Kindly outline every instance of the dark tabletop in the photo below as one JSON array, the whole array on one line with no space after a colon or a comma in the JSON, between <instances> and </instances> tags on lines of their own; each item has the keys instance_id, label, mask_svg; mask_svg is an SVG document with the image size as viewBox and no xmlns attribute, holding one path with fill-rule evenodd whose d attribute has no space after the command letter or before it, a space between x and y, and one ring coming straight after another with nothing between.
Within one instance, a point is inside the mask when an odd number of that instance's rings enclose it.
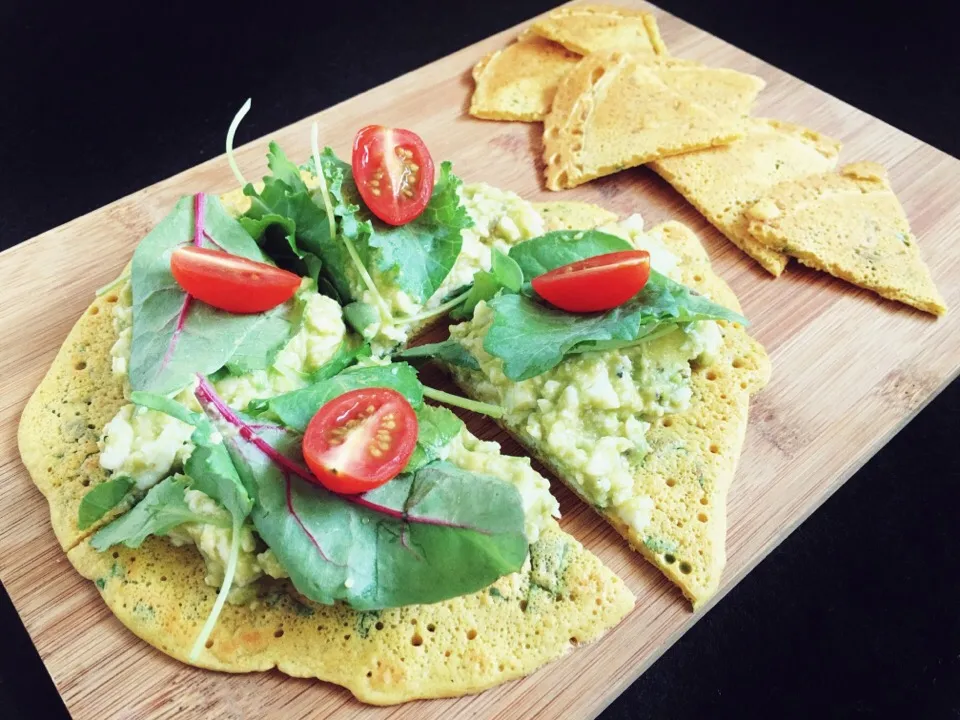
<instances>
[{"instance_id":1,"label":"dark tabletop","mask_svg":"<svg viewBox=\"0 0 960 720\"><path fill-rule=\"evenodd\" d=\"M0 117L0 250L221 153L226 123L246 96L255 98L254 112L245 120L238 144L267 133L510 26L550 7L554 1L492 2L343 2L336 10L317 0L305 4L262 3L244 10L241 3L194 2L180 13L162 9L170 3L129 3L108 8L98 3L40 3L33 0L7 0L0 8L0 65L4 79ZM604 718L839 717L960 718L960 516L960 382L956 381L605 711ZM953 155L960 155L960 85L956 25L940 11L947 3L915 0L888 11L876 3L829 0L789 3L772 0L661 0L663 8ZM0 597L0 717L59 717L66 712L5 592Z\"/></svg>"}]
</instances>

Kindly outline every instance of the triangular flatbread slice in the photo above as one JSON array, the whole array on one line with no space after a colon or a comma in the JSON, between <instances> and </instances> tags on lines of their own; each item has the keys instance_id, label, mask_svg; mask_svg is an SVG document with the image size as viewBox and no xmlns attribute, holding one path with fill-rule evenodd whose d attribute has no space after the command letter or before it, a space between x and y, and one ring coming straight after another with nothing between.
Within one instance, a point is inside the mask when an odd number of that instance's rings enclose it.
<instances>
[{"instance_id":1,"label":"triangular flatbread slice","mask_svg":"<svg viewBox=\"0 0 960 720\"><path fill-rule=\"evenodd\" d=\"M533 32L560 44L572 51L583 55L602 50L624 50L639 56L662 56L667 54L667 49L660 35L656 20L652 13L605 5L577 5L557 9L531 26Z\"/></svg>"},{"instance_id":2,"label":"triangular flatbread slice","mask_svg":"<svg viewBox=\"0 0 960 720\"><path fill-rule=\"evenodd\" d=\"M579 61L580 56L542 37L532 36L523 39L482 59L473 69L473 77L476 84L469 111L474 117L497 120L528 121L541 121L550 109L559 81Z\"/></svg>"},{"instance_id":3,"label":"triangular flatbread slice","mask_svg":"<svg viewBox=\"0 0 960 720\"><path fill-rule=\"evenodd\" d=\"M883 297L901 302L935 315L942 315L948 309L920 255L917 241L911 232L908 219L888 180L886 169L877 163L861 162L845 166L837 173L823 174L779 185L771 190L749 210L749 231L753 237L772 249L792 255L805 264L875 292Z\"/></svg>"},{"instance_id":4,"label":"triangular flatbread slice","mask_svg":"<svg viewBox=\"0 0 960 720\"><path fill-rule=\"evenodd\" d=\"M595 508L631 545L679 587L695 608L701 607L717 590L725 563L726 503L746 430L750 397L767 384L771 369L765 350L740 327L722 322L723 343L710 365L693 365L691 402L688 411L668 415L655 422L646 434L651 450L635 473L631 497L643 504L652 505L648 521L640 526L629 501L623 514L612 507ZM708 256L694 233L681 223L667 222L646 232L678 258L679 280L729 307L740 310L736 296L712 270ZM513 424L503 420L504 427L535 457L569 487L588 502L578 481L582 470L568 464L566 460L546 451L543 439L532 436L523 420ZM495 403L505 381L493 362L480 371L451 368L453 376L468 395ZM603 225L599 229L631 238L642 248L642 233L636 233L637 224L629 219L617 225ZM563 228L571 225L560 217L560 207L552 206L552 219ZM578 208L569 220L573 221L584 215ZM497 379L492 381L485 372L491 372ZM478 348L482 366L486 359ZM462 336L454 326L451 334Z\"/></svg>"},{"instance_id":5,"label":"triangular flatbread slice","mask_svg":"<svg viewBox=\"0 0 960 720\"><path fill-rule=\"evenodd\" d=\"M747 137L724 146L660 159L650 164L651 168L665 179L731 241L774 276L779 276L787 264L787 256L756 240L749 232L746 210L778 183L828 171L835 167L841 143L795 124L769 119L751 119Z\"/></svg>"},{"instance_id":6,"label":"triangular flatbread slice","mask_svg":"<svg viewBox=\"0 0 960 720\"><path fill-rule=\"evenodd\" d=\"M587 56L561 80L550 112L545 119L544 146L546 185L551 190L573 187L595 178L671 155L729 143L743 136L746 129L745 118L764 83L760 78L726 69L716 69L664 61L643 63L622 52L603 52Z\"/></svg>"}]
</instances>

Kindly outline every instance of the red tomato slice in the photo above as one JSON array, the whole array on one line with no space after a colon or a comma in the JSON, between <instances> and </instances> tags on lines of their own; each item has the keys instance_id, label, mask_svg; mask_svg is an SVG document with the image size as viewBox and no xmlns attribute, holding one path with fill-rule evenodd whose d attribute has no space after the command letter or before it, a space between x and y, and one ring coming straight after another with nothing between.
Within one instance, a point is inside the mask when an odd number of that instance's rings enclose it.
<instances>
[{"instance_id":1,"label":"red tomato slice","mask_svg":"<svg viewBox=\"0 0 960 720\"><path fill-rule=\"evenodd\" d=\"M552 305L569 312L594 312L606 310L619 306L637 294L648 281L650 270L650 255L642 249L610 253L589 258L562 266L532 279L531 283L535 291Z\"/></svg>"},{"instance_id":2,"label":"red tomato slice","mask_svg":"<svg viewBox=\"0 0 960 720\"><path fill-rule=\"evenodd\" d=\"M299 287L301 279L295 274L270 265L220 251L188 245L175 250L171 257L171 272L177 282L187 293L212 306L229 312L241 314L263 312L279 305L291 298Z\"/></svg>"},{"instance_id":3,"label":"red tomato slice","mask_svg":"<svg viewBox=\"0 0 960 720\"><path fill-rule=\"evenodd\" d=\"M431 198L435 180L434 163L422 139L412 131L372 125L360 130L355 139L352 155L353 176L363 200L375 215L388 224L399 225L409 222L421 214Z\"/></svg>"},{"instance_id":4,"label":"red tomato slice","mask_svg":"<svg viewBox=\"0 0 960 720\"><path fill-rule=\"evenodd\" d=\"M325 404L311 420L304 435L302 449L307 465L322 485L332 492L350 494L362 493L383 485L401 472L415 449L418 435L418 424L415 412L404 396L390 388L365 388L347 392Z\"/></svg>"}]
</instances>

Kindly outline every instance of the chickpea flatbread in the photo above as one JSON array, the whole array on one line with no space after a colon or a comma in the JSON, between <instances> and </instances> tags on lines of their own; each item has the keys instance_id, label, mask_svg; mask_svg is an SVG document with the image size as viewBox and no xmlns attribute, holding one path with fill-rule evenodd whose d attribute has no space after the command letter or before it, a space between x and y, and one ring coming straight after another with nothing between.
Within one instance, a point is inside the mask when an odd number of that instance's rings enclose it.
<instances>
[{"instance_id":1,"label":"chickpea flatbread","mask_svg":"<svg viewBox=\"0 0 960 720\"><path fill-rule=\"evenodd\" d=\"M450 368L461 389L477 399L504 404L507 413L501 423L534 456L606 519L631 545L678 586L697 609L716 592L725 563L726 503L746 431L750 397L764 387L770 377L770 362L762 346L736 323L718 322L718 343L711 357L688 365L688 406L651 419L643 443L647 449L641 460L615 467L619 458L628 457L630 442L614 447L618 440L585 423L594 423L601 428L620 426L628 437L639 419L625 404L632 390L630 373L643 372L650 361L643 349L614 350L569 356L553 371L520 383L505 379L503 362L485 351L484 339L489 332L489 313L451 328L451 333L479 359L481 369ZM650 249L654 265L676 263L670 273L679 281L737 312L740 305L732 291L711 269L709 259L695 234L679 222L667 222L644 232L632 218L621 223L604 225L597 229L627 237L637 247ZM559 203L549 209L561 228ZM585 214L576 207L571 217L574 224ZM614 491L614 477L624 480L630 478ZM564 365L578 367L571 377ZM563 425L571 425L567 434L560 433ZM598 490L606 499L598 503Z\"/></svg>"},{"instance_id":2,"label":"chickpea flatbread","mask_svg":"<svg viewBox=\"0 0 960 720\"><path fill-rule=\"evenodd\" d=\"M840 143L813 131L787 122L765 119L751 119L747 136L727 145L660 159L650 164L651 168L665 179L732 242L773 275L779 276L787 263L787 256L754 238L748 230L747 209L778 183L829 171L835 167L840 149Z\"/></svg>"},{"instance_id":3,"label":"chickpea flatbread","mask_svg":"<svg viewBox=\"0 0 960 720\"><path fill-rule=\"evenodd\" d=\"M844 166L836 173L825 173L781 184L773 188L748 211L750 234L768 248L794 256L803 264L826 272L892 300L898 301L935 315L943 315L948 308L921 256L917 240L911 231L908 219L890 184L885 168L877 163L860 162Z\"/></svg>"},{"instance_id":4,"label":"chickpea flatbread","mask_svg":"<svg viewBox=\"0 0 960 720\"><path fill-rule=\"evenodd\" d=\"M117 352L124 318L129 316L129 284L123 278L95 300L74 326L48 372L24 410L19 429L19 447L26 469L49 503L53 529L71 564L94 584L109 608L132 632L170 656L198 667L229 672L263 671L275 668L295 677L313 677L345 686L364 703L391 704L418 698L445 697L477 692L523 675L571 651L575 645L595 640L633 608L634 597L618 578L548 517L520 570L503 576L484 589L437 603L367 611L354 610L341 601L331 605L311 601L280 576L264 576L241 588L243 598L225 605L205 646L194 659L190 651L213 607L222 578L208 561L219 554L230 531L206 524L192 536L196 545L153 535L134 548L118 544L100 552L90 543L131 505L125 500L86 527L77 522L84 496L111 481L102 464L105 428L119 417L130 399L130 386L117 369L128 361ZM468 434L461 437L474 459L477 451L496 464L521 462L528 474L529 461L501 456L494 444L480 442ZM251 558L263 547L249 532L242 536L243 551ZM243 207L247 204L235 193L224 199L226 207ZM309 296L327 308L338 306L314 292ZM334 330L329 322L311 342L326 342L322 333ZM150 441L161 444L169 434L165 429ZM313 322L306 309L301 324ZM174 450L186 439L175 439ZM488 465L481 472L497 472ZM146 443L137 452L149 452Z\"/></svg>"},{"instance_id":5,"label":"chickpea flatbread","mask_svg":"<svg viewBox=\"0 0 960 720\"><path fill-rule=\"evenodd\" d=\"M643 62L626 53L615 51L595 53L586 57L562 79L544 126L544 150L546 186L552 190L574 187L592 179L669 156L729 143L744 136L747 129L745 119L764 83L757 77L727 69L715 69L668 61Z\"/></svg>"},{"instance_id":6,"label":"chickpea flatbread","mask_svg":"<svg viewBox=\"0 0 960 720\"><path fill-rule=\"evenodd\" d=\"M487 56L477 63L473 70L475 85L469 112L475 117L484 119L533 122L543 120L550 108L560 80L579 61L580 56L545 38L533 36L525 38Z\"/></svg>"},{"instance_id":7,"label":"chickpea flatbread","mask_svg":"<svg viewBox=\"0 0 960 720\"><path fill-rule=\"evenodd\" d=\"M602 50L623 50L639 56L664 56L669 53L661 37L655 17L652 13L632 10L619 6L599 5L580 5L558 8L531 25L532 32L560 44L569 50L583 55Z\"/></svg>"}]
</instances>

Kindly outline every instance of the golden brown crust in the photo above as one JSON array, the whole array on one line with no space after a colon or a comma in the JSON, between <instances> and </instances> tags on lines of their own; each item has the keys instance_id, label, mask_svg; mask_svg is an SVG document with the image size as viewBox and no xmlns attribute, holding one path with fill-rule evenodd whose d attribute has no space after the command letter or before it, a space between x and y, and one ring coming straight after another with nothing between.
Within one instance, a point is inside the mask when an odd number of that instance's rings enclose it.
<instances>
[{"instance_id":1,"label":"golden brown crust","mask_svg":"<svg viewBox=\"0 0 960 720\"><path fill-rule=\"evenodd\" d=\"M584 55L598 51L619 49L641 56L667 55L667 49L661 37L655 16L651 13L608 5L576 5L558 8L531 26L530 31L555 42L574 52Z\"/></svg>"},{"instance_id":2,"label":"golden brown crust","mask_svg":"<svg viewBox=\"0 0 960 720\"><path fill-rule=\"evenodd\" d=\"M920 254L918 242L911 232L909 221L888 180L886 170L878 163L860 162L845 166L837 173L825 173L777 185L748 210L748 230L752 237L775 251L788 253L806 265L826 272L892 300L899 301L934 315L943 315L948 308Z\"/></svg>"},{"instance_id":3,"label":"golden brown crust","mask_svg":"<svg viewBox=\"0 0 960 720\"><path fill-rule=\"evenodd\" d=\"M733 243L750 256L775 277L781 274L787 263L787 256L758 241L749 232L746 210L770 189L781 182L827 171L836 166L841 143L819 133L791 123L769 119L751 119L746 137L728 145L665 158L651 163L650 167L664 178Z\"/></svg>"},{"instance_id":4,"label":"golden brown crust","mask_svg":"<svg viewBox=\"0 0 960 720\"><path fill-rule=\"evenodd\" d=\"M505 577L484 591L433 605L360 613L341 604L326 607L305 601L282 582L261 582L259 599L253 605L226 605L208 644L197 663L190 663L187 656L217 593L204 583L205 570L199 554L191 547L175 547L162 538L150 538L136 551L120 546L107 553L97 553L85 541L68 553L71 562L83 576L95 583L108 607L133 633L177 660L200 667L229 672L265 671L275 667L293 677L314 677L344 686L363 702L385 706L418 698L450 697L477 692L524 675L570 651L575 644L592 642L633 608L633 595L600 561L554 524L546 529L532 552L558 558L562 566L556 588L544 588L531 580L544 581L527 571Z\"/></svg>"},{"instance_id":5,"label":"golden brown crust","mask_svg":"<svg viewBox=\"0 0 960 720\"><path fill-rule=\"evenodd\" d=\"M672 60L639 61L626 53L615 51L594 53L584 58L561 80L544 125L544 151L546 186L552 190L573 187L595 178L671 155L729 143L743 136L746 128L744 119L763 85L759 78L731 70L710 68Z\"/></svg>"},{"instance_id":6,"label":"golden brown crust","mask_svg":"<svg viewBox=\"0 0 960 720\"><path fill-rule=\"evenodd\" d=\"M486 119L534 122L543 120L550 108L560 79L578 62L579 56L544 38L531 35L485 57L476 64L472 72L475 84L469 112L475 117Z\"/></svg>"}]
</instances>

